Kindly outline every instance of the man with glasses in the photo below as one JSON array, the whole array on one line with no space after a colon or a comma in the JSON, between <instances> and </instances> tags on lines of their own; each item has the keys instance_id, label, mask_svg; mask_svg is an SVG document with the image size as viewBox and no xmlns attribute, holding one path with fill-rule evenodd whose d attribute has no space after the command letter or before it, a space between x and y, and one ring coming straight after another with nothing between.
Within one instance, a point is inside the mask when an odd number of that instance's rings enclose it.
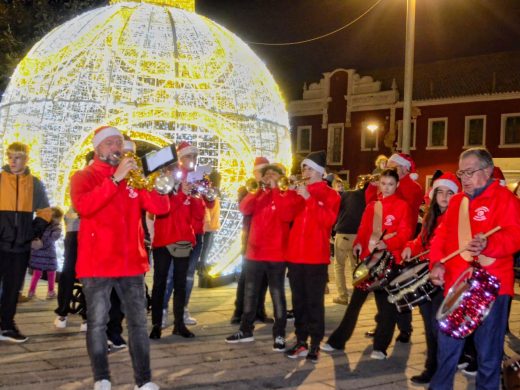
<instances>
[{"instance_id":1,"label":"man with glasses","mask_svg":"<svg viewBox=\"0 0 520 390\"><path fill-rule=\"evenodd\" d=\"M430 277L433 283L439 285L444 284L445 294L462 273L470 267L475 259L489 273L497 277L500 282L499 294L488 315L474 333L474 341L477 352L478 366L476 387L480 389L498 389L500 385L500 371L508 313L508 305L514 291L513 254L520 249L520 201L506 188L491 177L494 166L491 154L484 147L465 150L460 156L457 175L461 180L463 191L452 197L443 223L437 230L431 246L430 263L432 267ZM438 346L437 369L430 383L430 390L452 388L458 361L463 349L465 340L453 338L439 331L438 336ZM442 258L459 249L466 250L444 264L439 262ZM482 234L498 226L502 227L499 231L487 238Z\"/></svg>"}]
</instances>

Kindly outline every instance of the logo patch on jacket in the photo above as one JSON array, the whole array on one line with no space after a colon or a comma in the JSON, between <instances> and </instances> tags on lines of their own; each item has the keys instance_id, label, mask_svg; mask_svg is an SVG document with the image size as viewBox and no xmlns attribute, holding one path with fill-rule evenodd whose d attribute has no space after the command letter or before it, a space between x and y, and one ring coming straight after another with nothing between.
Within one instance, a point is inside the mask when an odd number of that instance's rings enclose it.
<instances>
[{"instance_id":1,"label":"logo patch on jacket","mask_svg":"<svg viewBox=\"0 0 520 390\"><path fill-rule=\"evenodd\" d=\"M392 215L387 215L385 218L384 225L387 226L392 226L396 218Z\"/></svg>"},{"instance_id":2,"label":"logo patch on jacket","mask_svg":"<svg viewBox=\"0 0 520 390\"><path fill-rule=\"evenodd\" d=\"M133 187L129 186L127 186L129 198L135 199L134 198L138 197L138 193L135 191Z\"/></svg>"},{"instance_id":3,"label":"logo patch on jacket","mask_svg":"<svg viewBox=\"0 0 520 390\"><path fill-rule=\"evenodd\" d=\"M475 214L473 218L476 221L483 221L487 220L487 215L486 215L489 211L489 209L485 206L481 206L475 210Z\"/></svg>"}]
</instances>

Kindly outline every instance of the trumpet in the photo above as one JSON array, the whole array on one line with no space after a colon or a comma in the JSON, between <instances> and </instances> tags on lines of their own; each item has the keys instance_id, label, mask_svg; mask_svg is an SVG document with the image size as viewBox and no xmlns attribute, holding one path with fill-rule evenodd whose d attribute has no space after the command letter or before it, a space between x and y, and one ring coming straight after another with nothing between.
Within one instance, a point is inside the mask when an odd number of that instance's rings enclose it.
<instances>
[{"instance_id":1,"label":"trumpet","mask_svg":"<svg viewBox=\"0 0 520 390\"><path fill-rule=\"evenodd\" d=\"M247 180L245 185L246 189L249 193L254 194L258 192L258 191L262 191L266 189L266 184L263 182L258 182L255 178L251 178Z\"/></svg>"},{"instance_id":2,"label":"trumpet","mask_svg":"<svg viewBox=\"0 0 520 390\"><path fill-rule=\"evenodd\" d=\"M137 166L137 169L132 169L127 175L126 180L128 186L137 189L145 189L150 192L154 189L161 194L166 194L172 191L174 184L173 178L163 170L159 170L152 173L145 178L141 160L134 152L128 151L122 154L114 154L113 156L120 161L124 158L130 158L134 160Z\"/></svg>"},{"instance_id":3,"label":"trumpet","mask_svg":"<svg viewBox=\"0 0 520 390\"><path fill-rule=\"evenodd\" d=\"M366 183L376 183L380 180L380 175L378 174L368 174L366 175L360 175L359 174L357 183L356 188L360 189L364 187Z\"/></svg>"},{"instance_id":4,"label":"trumpet","mask_svg":"<svg viewBox=\"0 0 520 390\"><path fill-rule=\"evenodd\" d=\"M309 179L300 175L295 175L290 177L284 176L280 177L277 181L277 185L280 190L280 191L284 192L288 190L299 186L306 185Z\"/></svg>"},{"instance_id":5,"label":"trumpet","mask_svg":"<svg viewBox=\"0 0 520 390\"><path fill-rule=\"evenodd\" d=\"M206 177L201 180L191 183L193 184L192 195L199 195L204 196L205 199L210 202L214 201L218 197L218 193L216 189L210 186L210 180Z\"/></svg>"}]
</instances>

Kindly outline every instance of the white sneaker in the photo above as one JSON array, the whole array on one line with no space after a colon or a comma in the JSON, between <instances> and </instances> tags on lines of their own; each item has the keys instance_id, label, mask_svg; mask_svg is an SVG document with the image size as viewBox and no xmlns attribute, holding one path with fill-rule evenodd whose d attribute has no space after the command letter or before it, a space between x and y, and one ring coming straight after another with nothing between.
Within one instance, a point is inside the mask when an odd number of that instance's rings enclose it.
<instances>
[{"instance_id":1,"label":"white sneaker","mask_svg":"<svg viewBox=\"0 0 520 390\"><path fill-rule=\"evenodd\" d=\"M136 385L135 384L134 390L158 390L160 389L159 386L152 382L147 382L147 383L140 387L139 387Z\"/></svg>"},{"instance_id":2,"label":"white sneaker","mask_svg":"<svg viewBox=\"0 0 520 390\"><path fill-rule=\"evenodd\" d=\"M191 317L190 318L190 314L188 308L184 308L184 321L185 325L195 325L197 324L197 320L195 318Z\"/></svg>"},{"instance_id":3,"label":"white sneaker","mask_svg":"<svg viewBox=\"0 0 520 390\"><path fill-rule=\"evenodd\" d=\"M85 321L81 323L80 328L80 332L86 332L87 330L87 322Z\"/></svg>"},{"instance_id":4,"label":"white sneaker","mask_svg":"<svg viewBox=\"0 0 520 390\"><path fill-rule=\"evenodd\" d=\"M100 381L96 381L94 385L94 390L111 390L111 382L108 380L104 379Z\"/></svg>"},{"instance_id":5,"label":"white sneaker","mask_svg":"<svg viewBox=\"0 0 520 390\"><path fill-rule=\"evenodd\" d=\"M327 352L332 352L337 350L329 344L327 343L323 344L320 347L321 350Z\"/></svg>"},{"instance_id":6,"label":"white sneaker","mask_svg":"<svg viewBox=\"0 0 520 390\"><path fill-rule=\"evenodd\" d=\"M54 322L55 327L59 329L63 329L66 328L67 324L67 319L66 315L65 317L57 316Z\"/></svg>"},{"instance_id":7,"label":"white sneaker","mask_svg":"<svg viewBox=\"0 0 520 390\"><path fill-rule=\"evenodd\" d=\"M163 309L162 321L161 328L163 329L168 327L168 309Z\"/></svg>"},{"instance_id":8,"label":"white sneaker","mask_svg":"<svg viewBox=\"0 0 520 390\"><path fill-rule=\"evenodd\" d=\"M383 360L387 359L387 355L383 352L381 351L375 350L371 352L370 358L372 359L379 360Z\"/></svg>"}]
</instances>

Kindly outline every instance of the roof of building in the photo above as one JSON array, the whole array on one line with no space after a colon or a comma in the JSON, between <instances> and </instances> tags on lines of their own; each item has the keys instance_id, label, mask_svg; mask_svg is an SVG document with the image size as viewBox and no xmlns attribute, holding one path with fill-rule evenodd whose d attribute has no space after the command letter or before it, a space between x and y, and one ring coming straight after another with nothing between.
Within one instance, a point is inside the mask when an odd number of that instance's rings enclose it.
<instances>
[{"instance_id":1,"label":"roof of building","mask_svg":"<svg viewBox=\"0 0 520 390\"><path fill-rule=\"evenodd\" d=\"M512 51L446 60L423 64L414 64L414 79L413 100L423 100L447 98L453 97L499 93L520 92L520 51ZM395 77L398 89L402 94L404 82L404 67L392 68L362 71L357 72L363 76L367 75L382 82L382 90L388 90L392 88L392 82Z\"/></svg>"}]
</instances>

